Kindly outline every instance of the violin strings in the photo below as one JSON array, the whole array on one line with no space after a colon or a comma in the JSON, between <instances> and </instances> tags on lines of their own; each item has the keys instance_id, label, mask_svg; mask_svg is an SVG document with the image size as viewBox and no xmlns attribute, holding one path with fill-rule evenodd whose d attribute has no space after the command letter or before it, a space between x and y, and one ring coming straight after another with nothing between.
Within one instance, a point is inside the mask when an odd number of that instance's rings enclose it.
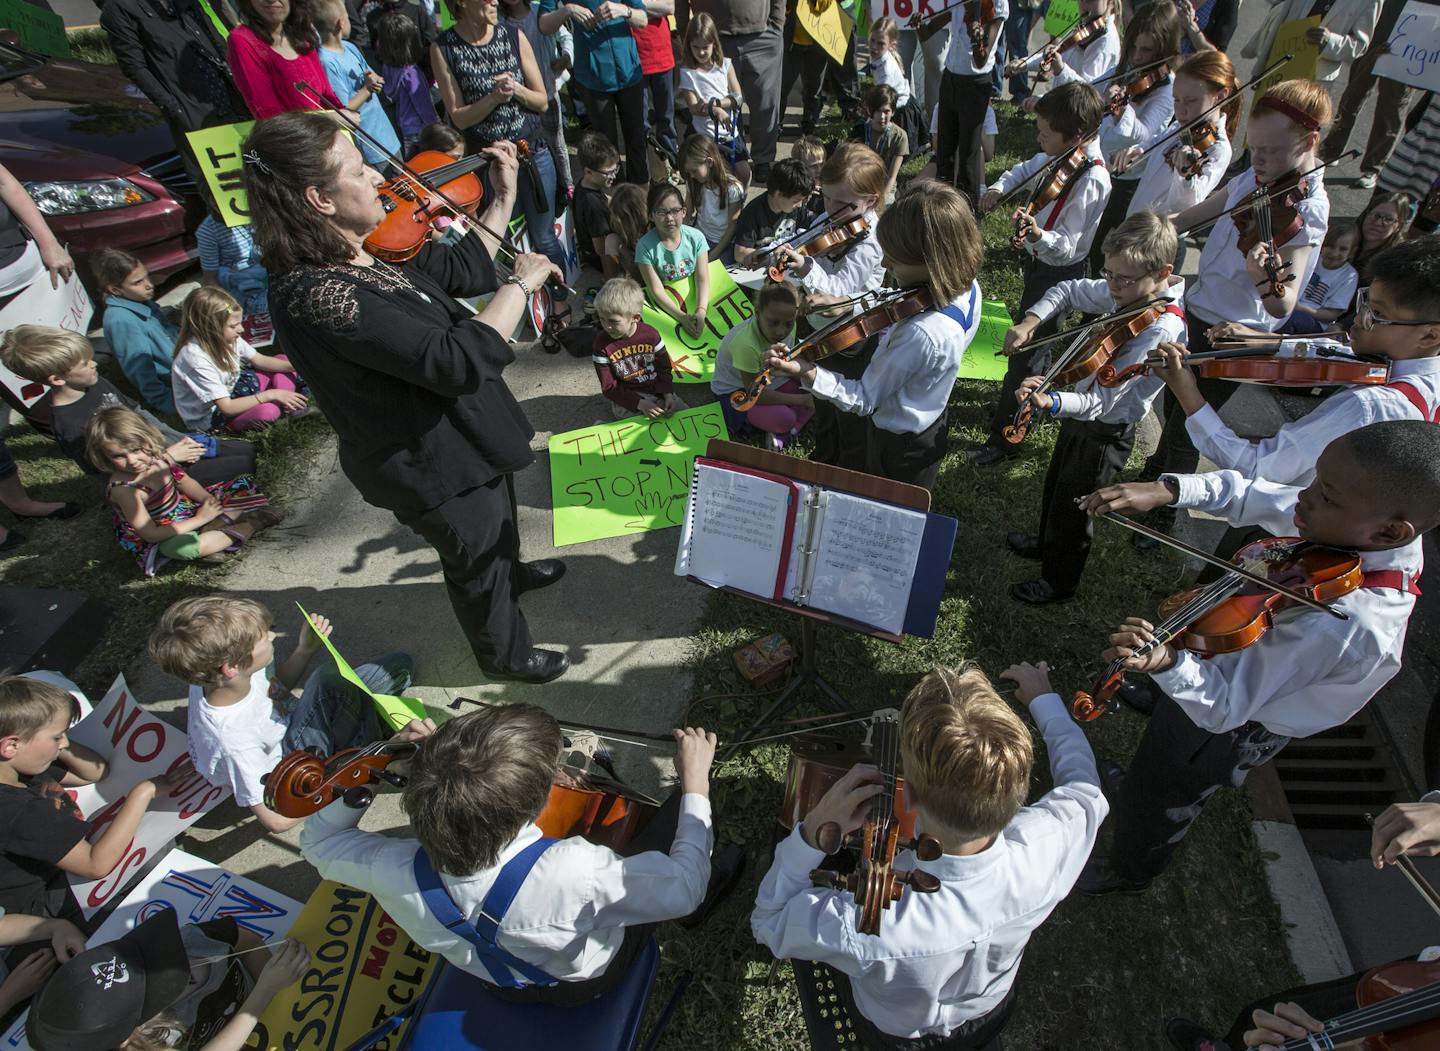
<instances>
[{"instance_id":1,"label":"violin strings","mask_svg":"<svg viewBox=\"0 0 1440 1051\"><path fill-rule=\"evenodd\" d=\"M1369 1034L1425 1020L1440 1012L1440 985L1425 987L1381 1001L1375 1004L1336 1016L1325 1024L1324 1035L1335 1043L1347 1042ZM1281 1045L1283 1051L1301 1051L1315 1046L1306 1036Z\"/></svg>"}]
</instances>

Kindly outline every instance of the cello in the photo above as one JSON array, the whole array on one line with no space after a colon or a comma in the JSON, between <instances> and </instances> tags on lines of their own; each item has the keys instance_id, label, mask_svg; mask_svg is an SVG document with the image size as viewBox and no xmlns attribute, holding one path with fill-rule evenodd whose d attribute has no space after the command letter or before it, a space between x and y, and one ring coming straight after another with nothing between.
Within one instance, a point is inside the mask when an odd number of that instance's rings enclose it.
<instances>
[{"instance_id":1,"label":"cello","mask_svg":"<svg viewBox=\"0 0 1440 1051\"><path fill-rule=\"evenodd\" d=\"M900 711L892 708L873 712L866 743L837 746L802 740L793 746L787 771L785 797L779 821L783 827L794 828L834 783L858 762L874 762L880 771L884 790L871 801L869 813L859 833L846 837L834 823L827 823L812 831L816 846L830 856L844 850L854 852L854 868L846 873L818 868L809 874L816 885L846 891L854 896L858 913L856 927L861 934L879 934L883 912L899 901L906 887L918 893L932 893L939 889L939 879L918 867L903 871L894 867L896 851L911 850L921 862L939 859L942 846L933 837L917 832L918 813L906 798L904 779L898 775Z\"/></svg>"}]
</instances>

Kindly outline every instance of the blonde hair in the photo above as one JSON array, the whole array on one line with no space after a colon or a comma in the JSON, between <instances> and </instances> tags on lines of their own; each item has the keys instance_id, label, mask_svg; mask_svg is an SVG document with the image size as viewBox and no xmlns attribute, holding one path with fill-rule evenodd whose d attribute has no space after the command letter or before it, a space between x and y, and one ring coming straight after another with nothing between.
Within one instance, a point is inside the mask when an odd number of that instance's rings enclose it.
<instances>
[{"instance_id":1,"label":"blonde hair","mask_svg":"<svg viewBox=\"0 0 1440 1051\"><path fill-rule=\"evenodd\" d=\"M68 713L71 724L80 718L80 709L75 697L66 690L54 684L21 676L0 677L0 738L14 736L23 741L29 740L62 712Z\"/></svg>"},{"instance_id":2,"label":"blonde hair","mask_svg":"<svg viewBox=\"0 0 1440 1051\"><path fill-rule=\"evenodd\" d=\"M973 663L956 668L938 667L923 678L909 693L902 708L901 755L908 792L928 816L965 840L997 835L1013 818L1027 797L1033 760L1033 740L1028 727L995 690L986 675Z\"/></svg>"},{"instance_id":3,"label":"blonde hair","mask_svg":"<svg viewBox=\"0 0 1440 1051\"><path fill-rule=\"evenodd\" d=\"M1178 236L1172 222L1164 216L1148 211L1140 211L1130 215L1106 235L1102 243L1102 254L1119 256L1127 265L1140 268L1147 274L1152 274L1173 263L1178 247Z\"/></svg>"},{"instance_id":4,"label":"blonde hair","mask_svg":"<svg viewBox=\"0 0 1440 1051\"><path fill-rule=\"evenodd\" d=\"M113 474L116 469L105 452L105 446L113 446L124 452L139 450L157 458L165 455L166 447L164 437L157 427L136 412L126 407L113 407L102 410L91 417L86 430L86 454L93 465L102 473Z\"/></svg>"},{"instance_id":5,"label":"blonde hair","mask_svg":"<svg viewBox=\"0 0 1440 1051\"><path fill-rule=\"evenodd\" d=\"M825 160L826 152L823 142L813 135L804 135L796 140L792 148L792 156L803 163L807 163L812 160Z\"/></svg>"},{"instance_id":6,"label":"blonde hair","mask_svg":"<svg viewBox=\"0 0 1440 1051\"><path fill-rule=\"evenodd\" d=\"M273 619L269 610L257 601L219 594L181 599L170 606L162 615L149 640L148 650L153 660L166 672L190 684L206 687L222 685L225 681L221 668L226 665L241 667L247 663L255 646L270 628Z\"/></svg>"},{"instance_id":7,"label":"blonde hair","mask_svg":"<svg viewBox=\"0 0 1440 1051\"><path fill-rule=\"evenodd\" d=\"M891 16L883 16L872 23L869 34L871 38L879 37L885 40L892 48L898 44L898 24Z\"/></svg>"},{"instance_id":8,"label":"blonde hair","mask_svg":"<svg viewBox=\"0 0 1440 1051\"><path fill-rule=\"evenodd\" d=\"M307 0L308 16L315 31L322 39L336 32L339 20L346 11L342 0Z\"/></svg>"},{"instance_id":9,"label":"blonde hair","mask_svg":"<svg viewBox=\"0 0 1440 1051\"><path fill-rule=\"evenodd\" d=\"M612 231L618 235L622 243L632 249L650 228L650 221L646 205L646 190L637 184L625 183L615 188L610 198L609 215Z\"/></svg>"},{"instance_id":10,"label":"blonde hair","mask_svg":"<svg viewBox=\"0 0 1440 1051\"><path fill-rule=\"evenodd\" d=\"M176 1016L163 1012L136 1027L124 1043L125 1051L173 1051L174 1048L186 1046L186 1039L190 1033L190 1028Z\"/></svg>"},{"instance_id":11,"label":"blonde hair","mask_svg":"<svg viewBox=\"0 0 1440 1051\"><path fill-rule=\"evenodd\" d=\"M192 341L224 372L229 373L238 370L239 359L233 343L227 345L224 338L224 329L232 315L244 313L241 306L232 295L217 286L202 286L192 291L185 299L180 311L180 325L175 347L176 352Z\"/></svg>"},{"instance_id":12,"label":"blonde hair","mask_svg":"<svg viewBox=\"0 0 1440 1051\"><path fill-rule=\"evenodd\" d=\"M632 317L640 315L644 304L644 292L638 283L627 277L619 277L608 280L594 297L593 304L596 315L601 318L609 316L622 316Z\"/></svg>"},{"instance_id":13,"label":"blonde hair","mask_svg":"<svg viewBox=\"0 0 1440 1051\"><path fill-rule=\"evenodd\" d=\"M876 236L881 247L891 259L907 265L924 266L928 272L928 284L937 309L944 307L972 285L983 263L984 251L980 230L965 195L950 185L932 180L916 180L910 184L885 211L877 225Z\"/></svg>"},{"instance_id":14,"label":"blonde hair","mask_svg":"<svg viewBox=\"0 0 1440 1051\"><path fill-rule=\"evenodd\" d=\"M883 197L888 181L888 172L883 159L872 149L860 142L847 142L838 146L826 161L821 170L819 180L822 185L840 183L857 196L875 198L877 202Z\"/></svg>"},{"instance_id":15,"label":"blonde hair","mask_svg":"<svg viewBox=\"0 0 1440 1051\"><path fill-rule=\"evenodd\" d=\"M1276 83L1261 94L1257 94L1250 108L1250 115L1252 120L1261 112L1279 112L1307 134L1321 134L1327 130L1333 119L1333 106L1327 88L1318 82L1302 79L1294 79ZM1318 129L1313 132L1286 114L1266 104L1266 99L1271 99L1303 113L1318 125Z\"/></svg>"},{"instance_id":16,"label":"blonde hair","mask_svg":"<svg viewBox=\"0 0 1440 1051\"><path fill-rule=\"evenodd\" d=\"M50 376L62 376L93 357L93 349L88 338L80 333L49 325L23 324L8 330L0 344L0 361L18 376L39 383L48 383Z\"/></svg>"},{"instance_id":17,"label":"blonde hair","mask_svg":"<svg viewBox=\"0 0 1440 1051\"><path fill-rule=\"evenodd\" d=\"M693 48L697 42L709 42L712 46L712 68L722 68L725 60L717 25L712 17L708 13L700 12L691 15L683 37L680 65L691 68L700 68L695 60Z\"/></svg>"}]
</instances>

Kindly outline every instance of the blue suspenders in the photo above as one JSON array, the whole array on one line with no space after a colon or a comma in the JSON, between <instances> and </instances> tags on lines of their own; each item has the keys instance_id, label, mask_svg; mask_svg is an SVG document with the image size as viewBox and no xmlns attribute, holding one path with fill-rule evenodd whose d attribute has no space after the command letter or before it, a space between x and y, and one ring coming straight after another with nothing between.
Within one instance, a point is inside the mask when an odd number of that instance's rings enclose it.
<instances>
[{"instance_id":1,"label":"blue suspenders","mask_svg":"<svg viewBox=\"0 0 1440 1051\"><path fill-rule=\"evenodd\" d=\"M953 304L948 304L939 311L961 325L963 329L969 330L975 318L978 296L978 286L972 283L971 292L966 312Z\"/></svg>"},{"instance_id":2,"label":"blue suspenders","mask_svg":"<svg viewBox=\"0 0 1440 1051\"><path fill-rule=\"evenodd\" d=\"M506 988L518 988L528 984L551 986L558 984L556 980L538 968L518 958L497 944L499 926L536 861L557 839L541 838L527 847L505 864L484 900L474 924L458 908L423 849L418 850L414 858L413 873L427 909L445 927L470 942L480 960L496 985ZM524 983L516 978L516 973L524 978Z\"/></svg>"}]
</instances>

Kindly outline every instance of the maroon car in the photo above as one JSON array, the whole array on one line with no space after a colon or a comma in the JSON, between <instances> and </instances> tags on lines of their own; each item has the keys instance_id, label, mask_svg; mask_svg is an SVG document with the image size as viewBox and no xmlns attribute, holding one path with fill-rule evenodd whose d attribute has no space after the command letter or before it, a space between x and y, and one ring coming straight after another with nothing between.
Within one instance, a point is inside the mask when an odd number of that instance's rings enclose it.
<instances>
[{"instance_id":1,"label":"maroon car","mask_svg":"<svg viewBox=\"0 0 1440 1051\"><path fill-rule=\"evenodd\" d=\"M24 184L59 240L67 245L89 283L88 255L103 247L120 247L140 257L157 281L191 264L196 258L193 230L205 213L194 182L181 163L174 140L159 112L115 67L43 55L0 41L0 161Z\"/></svg>"}]
</instances>

